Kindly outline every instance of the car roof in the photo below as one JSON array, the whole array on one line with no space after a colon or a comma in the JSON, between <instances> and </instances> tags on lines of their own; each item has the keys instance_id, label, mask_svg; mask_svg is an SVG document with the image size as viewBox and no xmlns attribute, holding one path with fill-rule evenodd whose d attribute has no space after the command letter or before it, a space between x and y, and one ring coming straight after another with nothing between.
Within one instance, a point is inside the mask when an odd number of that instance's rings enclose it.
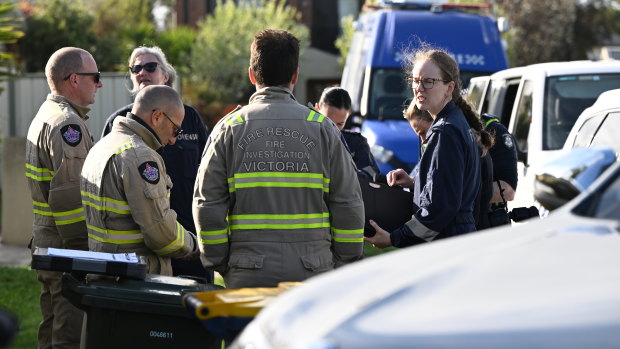
<instances>
[{"instance_id":1,"label":"car roof","mask_svg":"<svg viewBox=\"0 0 620 349\"><path fill-rule=\"evenodd\" d=\"M611 60L607 61L578 61L556 62L552 62L533 64L526 67L524 74L543 74L547 76L574 74L603 73L607 73L620 72L620 61Z\"/></svg>"},{"instance_id":2,"label":"car roof","mask_svg":"<svg viewBox=\"0 0 620 349\"><path fill-rule=\"evenodd\" d=\"M526 69L525 65L521 67L514 67L499 71L491 75L490 78L493 80L498 80L514 78L522 76L526 70Z\"/></svg>"}]
</instances>

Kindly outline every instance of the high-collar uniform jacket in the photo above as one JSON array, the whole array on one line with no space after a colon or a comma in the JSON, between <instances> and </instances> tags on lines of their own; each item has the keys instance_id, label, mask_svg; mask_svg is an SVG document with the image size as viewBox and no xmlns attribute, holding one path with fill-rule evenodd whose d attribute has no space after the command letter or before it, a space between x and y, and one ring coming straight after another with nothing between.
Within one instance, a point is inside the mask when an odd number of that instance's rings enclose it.
<instances>
[{"instance_id":1,"label":"high-collar uniform jacket","mask_svg":"<svg viewBox=\"0 0 620 349\"><path fill-rule=\"evenodd\" d=\"M402 247L468 233L476 230L474 217L472 212L474 203L481 184L480 150L475 138L462 112L453 102L449 102L435 118L428 135L427 144L419 163L414 185L414 202L418 207L411 220L390 234L392 245Z\"/></svg>"},{"instance_id":2,"label":"high-collar uniform jacket","mask_svg":"<svg viewBox=\"0 0 620 349\"><path fill-rule=\"evenodd\" d=\"M114 253L134 252L147 258L147 273L172 275L170 257L183 257L198 251L198 246L194 235L177 222L175 210L170 209L169 195L172 184L161 156L155 151L162 147L160 140L144 122L134 115L128 113L128 117L116 118L111 132L94 146L84 164L81 181L82 198L85 209L90 251Z\"/></svg>"},{"instance_id":3,"label":"high-collar uniform jacket","mask_svg":"<svg viewBox=\"0 0 620 349\"><path fill-rule=\"evenodd\" d=\"M88 250L84 212L81 203L79 185L80 172L88 152L93 146L93 141L85 122L89 118L86 114L90 109L73 104L65 97L49 94L32 122L28 131L26 150L26 167L25 171L32 197L34 213L33 230L33 246Z\"/></svg>"},{"instance_id":4,"label":"high-collar uniform jacket","mask_svg":"<svg viewBox=\"0 0 620 349\"><path fill-rule=\"evenodd\" d=\"M227 287L272 287L283 281L299 281L362 257L363 245L364 207L354 164L340 139L340 132L330 119L313 110L298 103L288 89L268 87L257 91L251 98L249 105L226 116L215 126L199 168L193 205L195 218L201 241L201 257L206 268L220 272L223 276Z\"/></svg>"}]
</instances>

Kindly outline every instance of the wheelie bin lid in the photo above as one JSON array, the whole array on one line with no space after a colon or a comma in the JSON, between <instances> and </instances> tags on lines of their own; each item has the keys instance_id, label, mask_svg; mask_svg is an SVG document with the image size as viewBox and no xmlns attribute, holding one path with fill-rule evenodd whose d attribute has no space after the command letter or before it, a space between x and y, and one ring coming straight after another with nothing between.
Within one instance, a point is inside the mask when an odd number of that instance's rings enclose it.
<instances>
[{"instance_id":1,"label":"wheelie bin lid","mask_svg":"<svg viewBox=\"0 0 620 349\"><path fill-rule=\"evenodd\" d=\"M301 282L281 282L278 287L268 288L246 288L219 290L207 292L198 292L188 293L183 296L183 303L189 313L201 322L205 328L219 337L229 341L235 338L251 320L267 305L278 296L284 292L296 286L301 284Z\"/></svg>"},{"instance_id":2,"label":"wheelie bin lid","mask_svg":"<svg viewBox=\"0 0 620 349\"><path fill-rule=\"evenodd\" d=\"M162 314L189 317L183 306L182 296L189 292L201 292L221 290L222 286L211 284L202 284L190 279L150 274L146 274L144 281L124 278L116 278L108 277L91 280L79 278L71 274L63 274L62 294L73 304L84 311L91 307L105 308L147 313Z\"/></svg>"}]
</instances>

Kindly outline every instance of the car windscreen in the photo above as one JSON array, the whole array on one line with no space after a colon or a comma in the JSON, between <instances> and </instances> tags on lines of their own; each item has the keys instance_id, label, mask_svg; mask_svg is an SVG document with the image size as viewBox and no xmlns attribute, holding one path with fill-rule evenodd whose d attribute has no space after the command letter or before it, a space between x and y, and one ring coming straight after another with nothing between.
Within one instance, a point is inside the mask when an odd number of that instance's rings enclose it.
<instances>
[{"instance_id":1,"label":"car windscreen","mask_svg":"<svg viewBox=\"0 0 620 349\"><path fill-rule=\"evenodd\" d=\"M407 76L402 68L377 68L372 71L370 81L370 86L368 96L368 111L365 119L377 120L403 120L403 111L411 100L413 96L413 92L411 88L407 83ZM490 74L488 72L461 71L461 76L464 92L469 81L472 77Z\"/></svg>"},{"instance_id":2,"label":"car windscreen","mask_svg":"<svg viewBox=\"0 0 620 349\"><path fill-rule=\"evenodd\" d=\"M544 104L543 127L543 150L552 150L561 149L570 131L576 120L583 110L593 104L601 93L608 90L620 88L620 73L612 74L591 74L556 76L547 78Z\"/></svg>"}]
</instances>

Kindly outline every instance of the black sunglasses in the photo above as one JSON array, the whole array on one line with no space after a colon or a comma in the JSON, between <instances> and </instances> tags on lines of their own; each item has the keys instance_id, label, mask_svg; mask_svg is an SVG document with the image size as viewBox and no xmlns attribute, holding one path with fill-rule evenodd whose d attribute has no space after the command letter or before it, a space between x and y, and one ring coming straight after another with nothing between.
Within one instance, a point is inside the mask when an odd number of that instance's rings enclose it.
<instances>
[{"instance_id":1,"label":"black sunglasses","mask_svg":"<svg viewBox=\"0 0 620 349\"><path fill-rule=\"evenodd\" d=\"M178 137L183 132L182 128L172 121L168 115L165 112L161 111L166 118L171 122L174 127L174 137ZM154 112L158 110L156 109L151 110Z\"/></svg>"},{"instance_id":2,"label":"black sunglasses","mask_svg":"<svg viewBox=\"0 0 620 349\"><path fill-rule=\"evenodd\" d=\"M143 65L135 65L131 67L129 67L130 71L134 74L137 74L144 68L147 72L152 73L157 69L158 63L156 62L150 62Z\"/></svg>"},{"instance_id":3,"label":"black sunglasses","mask_svg":"<svg viewBox=\"0 0 620 349\"><path fill-rule=\"evenodd\" d=\"M93 80L95 84L98 84L100 81L101 77L101 73L99 72L96 72L92 73L71 73L64 78L63 80L65 81L69 79L73 74L87 76L93 76Z\"/></svg>"}]
</instances>

